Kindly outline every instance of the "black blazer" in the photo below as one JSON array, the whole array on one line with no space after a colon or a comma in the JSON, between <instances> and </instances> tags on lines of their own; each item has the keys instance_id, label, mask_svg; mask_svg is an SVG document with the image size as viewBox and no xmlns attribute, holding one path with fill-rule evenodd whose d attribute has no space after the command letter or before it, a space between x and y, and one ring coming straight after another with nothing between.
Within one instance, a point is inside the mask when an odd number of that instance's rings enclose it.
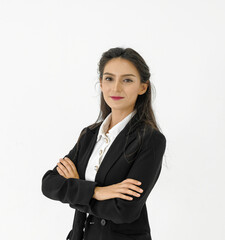
<instances>
[{"instance_id":1,"label":"black blazer","mask_svg":"<svg viewBox=\"0 0 225 240\"><path fill-rule=\"evenodd\" d=\"M75 209L74 218L72 228L66 239L75 240L132 240L151 240L151 234L146 205L146 201L160 174L162 165L162 159L166 146L166 138L162 133L143 123L140 123L130 132L130 124L137 123L137 114L135 114L124 128L118 135L108 150L99 168L94 182L85 180L85 172L89 158L95 145L101 122L92 129L88 126L82 130L79 144L75 145L66 156L73 161L79 173L80 179L71 178L67 179L60 175L56 169L57 164L53 170L48 170L44 175L42 179L42 193L48 198L69 204L70 207ZM130 178L138 180L142 182L140 186L143 190L140 197L132 196L134 200L127 200L120 198L116 198L100 201L92 198L96 186L106 186L118 183L126 179ZM125 158L123 153L130 154L139 146L140 140L142 144L139 152L130 156L128 162Z\"/></svg>"}]
</instances>

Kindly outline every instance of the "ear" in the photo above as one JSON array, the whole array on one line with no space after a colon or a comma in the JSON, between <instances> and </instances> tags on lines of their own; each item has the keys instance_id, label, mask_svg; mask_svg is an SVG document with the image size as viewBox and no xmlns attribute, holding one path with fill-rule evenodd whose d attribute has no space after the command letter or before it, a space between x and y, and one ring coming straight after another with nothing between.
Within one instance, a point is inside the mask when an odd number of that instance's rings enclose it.
<instances>
[{"instance_id":1,"label":"ear","mask_svg":"<svg viewBox=\"0 0 225 240\"><path fill-rule=\"evenodd\" d=\"M141 83L140 89L138 95L141 95L145 93L146 92L149 85L148 83Z\"/></svg>"}]
</instances>

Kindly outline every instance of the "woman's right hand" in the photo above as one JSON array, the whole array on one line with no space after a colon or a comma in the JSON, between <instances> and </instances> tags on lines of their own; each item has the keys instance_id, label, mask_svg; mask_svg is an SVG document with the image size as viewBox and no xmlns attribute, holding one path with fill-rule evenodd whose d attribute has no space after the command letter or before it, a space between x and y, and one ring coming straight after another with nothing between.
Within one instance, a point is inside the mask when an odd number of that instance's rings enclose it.
<instances>
[{"instance_id":1,"label":"woman's right hand","mask_svg":"<svg viewBox=\"0 0 225 240\"><path fill-rule=\"evenodd\" d=\"M132 200L133 198L129 196L128 196L124 194L132 195L136 197L140 197L140 193L144 192L143 191L140 187L136 186L141 184L140 182L134 179L128 178L123 181L119 183L107 186L102 187L96 186L98 187L95 187L93 198L94 198L97 200L105 200L115 198L121 198L127 200ZM137 193L138 191L139 193L139 194Z\"/></svg>"}]
</instances>

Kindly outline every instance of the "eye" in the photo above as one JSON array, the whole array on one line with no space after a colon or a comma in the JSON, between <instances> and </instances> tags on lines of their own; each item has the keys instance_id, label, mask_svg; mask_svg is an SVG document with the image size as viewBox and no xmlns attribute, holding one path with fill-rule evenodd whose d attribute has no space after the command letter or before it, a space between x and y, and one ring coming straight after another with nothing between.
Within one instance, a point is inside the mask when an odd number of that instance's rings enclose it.
<instances>
[{"instance_id":1,"label":"eye","mask_svg":"<svg viewBox=\"0 0 225 240\"><path fill-rule=\"evenodd\" d=\"M129 79L124 79L125 82L133 82L133 80ZM106 77L105 80L110 81L113 79L110 77ZM110 80L107 80L108 79Z\"/></svg>"},{"instance_id":2,"label":"eye","mask_svg":"<svg viewBox=\"0 0 225 240\"><path fill-rule=\"evenodd\" d=\"M124 79L129 81L127 82L132 82L132 80L130 79Z\"/></svg>"}]
</instances>

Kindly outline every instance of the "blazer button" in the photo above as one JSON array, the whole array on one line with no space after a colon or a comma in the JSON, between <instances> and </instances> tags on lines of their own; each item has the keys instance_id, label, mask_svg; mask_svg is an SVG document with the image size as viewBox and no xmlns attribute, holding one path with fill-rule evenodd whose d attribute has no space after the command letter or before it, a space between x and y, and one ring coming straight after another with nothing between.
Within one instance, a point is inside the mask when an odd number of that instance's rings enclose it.
<instances>
[{"instance_id":1,"label":"blazer button","mask_svg":"<svg viewBox=\"0 0 225 240\"><path fill-rule=\"evenodd\" d=\"M99 166L95 165L97 166L94 166L96 173L98 170Z\"/></svg>"},{"instance_id":2,"label":"blazer button","mask_svg":"<svg viewBox=\"0 0 225 240\"><path fill-rule=\"evenodd\" d=\"M104 219L101 220L101 225L104 226L106 224L106 220Z\"/></svg>"}]
</instances>

